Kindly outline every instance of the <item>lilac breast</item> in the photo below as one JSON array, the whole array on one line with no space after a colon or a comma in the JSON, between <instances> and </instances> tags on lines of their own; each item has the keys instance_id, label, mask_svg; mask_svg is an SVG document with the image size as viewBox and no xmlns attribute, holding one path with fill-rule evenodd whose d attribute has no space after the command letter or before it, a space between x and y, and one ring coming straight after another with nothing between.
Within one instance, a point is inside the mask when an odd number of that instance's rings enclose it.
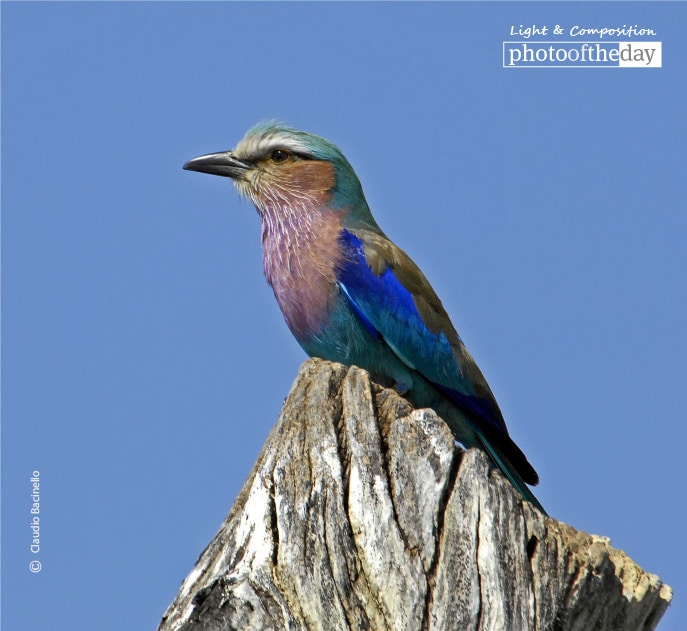
<instances>
[{"instance_id":1,"label":"lilac breast","mask_svg":"<svg viewBox=\"0 0 687 631\"><path fill-rule=\"evenodd\" d=\"M335 271L341 257L338 236L341 228L340 214L326 209L314 208L301 200L301 204L291 204L277 208L263 208L262 219L263 267L268 282L271 286L288 326L297 339L304 341L319 333L328 321L330 297L336 289Z\"/></svg>"}]
</instances>

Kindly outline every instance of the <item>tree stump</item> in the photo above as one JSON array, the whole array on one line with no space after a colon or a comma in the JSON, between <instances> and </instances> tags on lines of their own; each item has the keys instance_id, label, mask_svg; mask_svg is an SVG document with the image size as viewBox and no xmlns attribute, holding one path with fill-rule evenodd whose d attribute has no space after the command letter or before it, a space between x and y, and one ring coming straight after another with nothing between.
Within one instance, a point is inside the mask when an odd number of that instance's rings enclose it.
<instances>
[{"instance_id":1,"label":"tree stump","mask_svg":"<svg viewBox=\"0 0 687 631\"><path fill-rule=\"evenodd\" d=\"M565 631L653 630L673 597L671 589L654 575L646 573L623 552L612 548L608 539L584 533L542 515L516 493L480 450L460 450L446 424L431 410L415 410L395 392L372 384L366 371L314 359L304 363L277 422L225 522L198 561L165 614L158 631L293 630L537 630Z\"/></svg>"}]
</instances>

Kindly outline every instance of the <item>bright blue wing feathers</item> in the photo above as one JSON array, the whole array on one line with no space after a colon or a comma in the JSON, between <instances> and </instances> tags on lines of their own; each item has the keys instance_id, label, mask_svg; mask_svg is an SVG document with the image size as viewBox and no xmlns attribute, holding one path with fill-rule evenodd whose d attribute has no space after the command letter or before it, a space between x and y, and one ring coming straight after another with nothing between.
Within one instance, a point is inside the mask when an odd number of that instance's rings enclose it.
<instances>
[{"instance_id":1,"label":"bright blue wing feathers","mask_svg":"<svg viewBox=\"0 0 687 631\"><path fill-rule=\"evenodd\" d=\"M351 307L366 327L378 338L382 338L398 358L433 384L450 400L460 408L488 423L497 431L507 433L503 420L490 391L480 397L469 375L463 373L457 360L455 349L444 330L432 331L423 319L413 295L401 281L398 275L389 264L378 274L374 272L365 256L365 245L362 239L352 232L343 229L340 240L344 253L345 263L339 267L338 282Z\"/></svg>"}]
</instances>

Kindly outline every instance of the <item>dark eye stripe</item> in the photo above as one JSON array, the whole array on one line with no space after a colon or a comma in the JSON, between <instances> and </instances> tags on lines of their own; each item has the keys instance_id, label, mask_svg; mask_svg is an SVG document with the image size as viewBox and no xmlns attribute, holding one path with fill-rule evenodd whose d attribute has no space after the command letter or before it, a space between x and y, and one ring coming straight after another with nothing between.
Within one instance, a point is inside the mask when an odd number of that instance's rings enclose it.
<instances>
[{"instance_id":1,"label":"dark eye stripe","mask_svg":"<svg viewBox=\"0 0 687 631\"><path fill-rule=\"evenodd\" d=\"M295 151L288 148L279 147L272 150L267 154L267 158L277 163L283 163L290 157L294 157L303 160L311 160L315 159L313 156L306 153Z\"/></svg>"}]
</instances>

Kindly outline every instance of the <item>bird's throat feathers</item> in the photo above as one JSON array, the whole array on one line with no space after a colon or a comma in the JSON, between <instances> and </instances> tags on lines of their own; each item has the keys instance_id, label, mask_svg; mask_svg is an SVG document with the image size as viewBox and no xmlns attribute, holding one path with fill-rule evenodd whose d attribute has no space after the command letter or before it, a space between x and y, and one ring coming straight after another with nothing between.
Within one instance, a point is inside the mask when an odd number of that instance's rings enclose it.
<instances>
[{"instance_id":1,"label":"bird's throat feathers","mask_svg":"<svg viewBox=\"0 0 687 631\"><path fill-rule=\"evenodd\" d=\"M261 217L262 225L262 242L264 275L272 288L289 327L299 341L303 341L318 333L327 322L329 296L336 279L336 270L340 260L338 241L345 209L335 210L330 207L331 199L324 167L331 167L326 163L311 163L319 169L308 169L309 174L302 171L303 177L322 179L322 187L317 191L313 191L313 179L308 180L308 193L294 194L290 191L300 190L293 179L288 186L253 200Z\"/></svg>"}]
</instances>

